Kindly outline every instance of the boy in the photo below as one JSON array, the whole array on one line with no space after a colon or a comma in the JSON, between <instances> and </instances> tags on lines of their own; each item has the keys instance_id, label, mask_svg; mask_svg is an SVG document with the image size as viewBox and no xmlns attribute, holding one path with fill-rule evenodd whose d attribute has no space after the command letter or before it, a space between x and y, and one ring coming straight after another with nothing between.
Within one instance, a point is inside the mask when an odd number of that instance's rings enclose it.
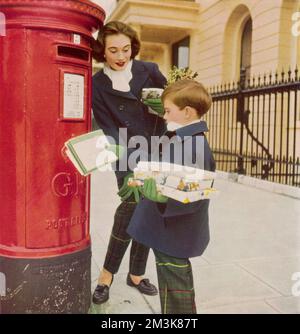
<instances>
[{"instance_id":1,"label":"boy","mask_svg":"<svg viewBox=\"0 0 300 334\"><path fill-rule=\"evenodd\" d=\"M157 192L154 179L146 179L142 188L144 199L141 199L132 217L127 231L134 239L153 249L155 254L162 314L191 314L196 313L195 299L192 270L189 258L201 255L207 247L209 240L208 212L209 200L203 200L187 204L165 197ZM215 171L215 163L204 133L208 130L205 122L199 119L210 109L212 101L210 96L201 83L189 79L184 79L168 86L163 93L162 98L165 111L164 118L167 123L168 130L165 135L171 138L175 137L173 152L168 162L174 162L175 151L183 152L184 160L182 164L189 165L185 161L193 162L197 161L197 165L192 167ZM197 147L197 142L202 143L200 153ZM162 152L164 148L164 141L162 141ZM165 162L165 156L160 159ZM198 156L202 157L199 162Z\"/></svg>"}]
</instances>

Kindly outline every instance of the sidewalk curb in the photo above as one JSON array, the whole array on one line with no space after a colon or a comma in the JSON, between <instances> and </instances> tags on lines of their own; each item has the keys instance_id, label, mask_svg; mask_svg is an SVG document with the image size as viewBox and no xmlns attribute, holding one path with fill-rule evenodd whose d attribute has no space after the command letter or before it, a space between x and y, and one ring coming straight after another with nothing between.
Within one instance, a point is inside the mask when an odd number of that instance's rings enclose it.
<instances>
[{"instance_id":1,"label":"sidewalk curb","mask_svg":"<svg viewBox=\"0 0 300 334\"><path fill-rule=\"evenodd\" d=\"M242 175L235 173L231 173L217 170L216 172L218 178L227 180L232 182L236 182L245 185L254 187L259 189L264 190L275 193L288 196L293 198L300 199L300 188L295 187L278 183L268 181L259 179L253 177Z\"/></svg>"}]
</instances>

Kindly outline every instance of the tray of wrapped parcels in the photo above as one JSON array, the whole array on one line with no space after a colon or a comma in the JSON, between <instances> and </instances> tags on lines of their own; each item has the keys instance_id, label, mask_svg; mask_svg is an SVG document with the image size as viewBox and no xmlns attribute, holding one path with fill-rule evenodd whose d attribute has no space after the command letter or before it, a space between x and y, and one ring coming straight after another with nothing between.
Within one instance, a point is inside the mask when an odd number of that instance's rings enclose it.
<instances>
[{"instance_id":1,"label":"tray of wrapped parcels","mask_svg":"<svg viewBox=\"0 0 300 334\"><path fill-rule=\"evenodd\" d=\"M213 187L214 181L216 177L216 173L197 168L184 166L165 162L156 162L140 161L134 171L134 177L130 179L128 184L131 186L143 186L143 181L148 178L153 178L156 182L157 191L166 197L171 198L183 203L189 203L201 200L210 199L216 196L220 192L215 188Z\"/></svg>"}]
</instances>

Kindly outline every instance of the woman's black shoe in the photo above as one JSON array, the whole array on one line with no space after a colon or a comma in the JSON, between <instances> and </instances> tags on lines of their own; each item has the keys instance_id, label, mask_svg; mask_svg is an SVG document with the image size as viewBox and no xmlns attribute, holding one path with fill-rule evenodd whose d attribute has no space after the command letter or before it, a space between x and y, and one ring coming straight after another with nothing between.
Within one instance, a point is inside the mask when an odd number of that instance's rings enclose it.
<instances>
[{"instance_id":1,"label":"woman's black shoe","mask_svg":"<svg viewBox=\"0 0 300 334\"><path fill-rule=\"evenodd\" d=\"M101 304L106 302L109 298L109 292L110 286L103 284L100 285L98 284L93 294L93 298L92 299L94 304ZM112 280L110 285L111 285L113 281L113 277L112 275Z\"/></svg>"},{"instance_id":2,"label":"woman's black shoe","mask_svg":"<svg viewBox=\"0 0 300 334\"><path fill-rule=\"evenodd\" d=\"M105 285L97 285L97 286L93 294L93 299L92 297L93 303L97 304L101 304L106 302L109 298L109 286Z\"/></svg>"},{"instance_id":3,"label":"woman's black shoe","mask_svg":"<svg viewBox=\"0 0 300 334\"><path fill-rule=\"evenodd\" d=\"M151 283L150 283L149 279L142 279L138 285L134 284L130 276L130 274L128 274L127 277L127 285L128 285L137 289L142 293L148 295L153 296L158 294L158 291L156 287Z\"/></svg>"}]
</instances>

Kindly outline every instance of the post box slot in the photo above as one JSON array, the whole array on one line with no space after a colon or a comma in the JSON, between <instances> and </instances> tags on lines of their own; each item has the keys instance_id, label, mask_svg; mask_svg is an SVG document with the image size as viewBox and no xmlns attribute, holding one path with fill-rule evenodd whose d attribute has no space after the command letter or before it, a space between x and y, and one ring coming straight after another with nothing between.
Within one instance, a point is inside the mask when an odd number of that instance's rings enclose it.
<instances>
[{"instance_id":1,"label":"post box slot","mask_svg":"<svg viewBox=\"0 0 300 334\"><path fill-rule=\"evenodd\" d=\"M69 57L78 59L86 61L89 61L89 53L88 51L77 48L74 48L66 46L58 46L57 52L58 54L58 56Z\"/></svg>"}]
</instances>

